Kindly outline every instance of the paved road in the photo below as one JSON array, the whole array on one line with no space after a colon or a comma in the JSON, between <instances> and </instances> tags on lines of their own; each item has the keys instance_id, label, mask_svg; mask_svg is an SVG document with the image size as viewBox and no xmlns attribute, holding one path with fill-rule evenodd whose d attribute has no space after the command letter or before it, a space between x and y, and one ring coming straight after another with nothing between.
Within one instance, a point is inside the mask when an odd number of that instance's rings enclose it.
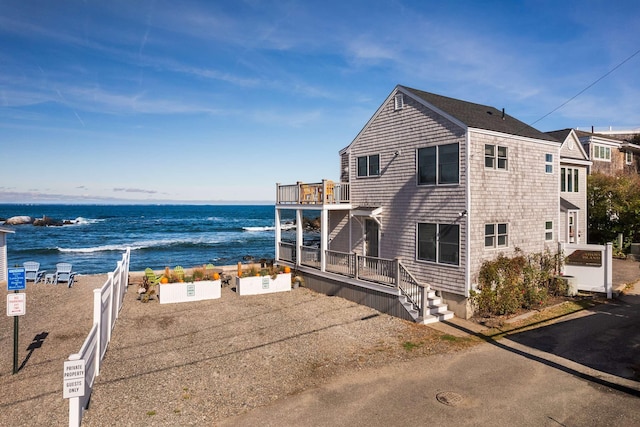
<instances>
[{"instance_id":1,"label":"paved road","mask_svg":"<svg viewBox=\"0 0 640 427\"><path fill-rule=\"evenodd\" d=\"M298 425L321 426L393 426L397 425L438 426L640 426L640 385L637 372L640 354L640 286L636 285L635 291L616 302L567 317L563 322L495 342L489 342L458 354L430 357L374 371L358 372L338 379L322 387L291 396L274 404L225 421L219 425L260 425L267 426ZM456 319L452 325L463 331L470 324Z\"/></svg>"}]
</instances>

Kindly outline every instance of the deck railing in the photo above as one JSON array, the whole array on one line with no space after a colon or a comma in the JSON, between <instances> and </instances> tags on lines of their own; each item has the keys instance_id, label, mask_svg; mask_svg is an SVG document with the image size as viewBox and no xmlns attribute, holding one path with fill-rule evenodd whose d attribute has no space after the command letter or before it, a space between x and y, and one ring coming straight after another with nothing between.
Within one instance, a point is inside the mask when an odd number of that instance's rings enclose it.
<instances>
[{"instance_id":1,"label":"deck railing","mask_svg":"<svg viewBox=\"0 0 640 427\"><path fill-rule=\"evenodd\" d=\"M382 284L396 286L396 260L385 259L381 258L364 256L357 255L357 264L356 278L370 281Z\"/></svg>"},{"instance_id":2,"label":"deck railing","mask_svg":"<svg viewBox=\"0 0 640 427\"><path fill-rule=\"evenodd\" d=\"M276 197L276 204L310 204L314 205L321 204L345 204L350 203L350 198L349 183L335 183L329 180L324 180L319 183L305 183L299 182L292 185L285 185L277 184Z\"/></svg>"},{"instance_id":3,"label":"deck railing","mask_svg":"<svg viewBox=\"0 0 640 427\"><path fill-rule=\"evenodd\" d=\"M300 264L303 265L315 268L320 268L320 249L318 248L305 246L301 246L301 257Z\"/></svg>"},{"instance_id":4,"label":"deck railing","mask_svg":"<svg viewBox=\"0 0 640 427\"><path fill-rule=\"evenodd\" d=\"M351 253L329 250L325 250L325 271L398 289L408 300L418 312L420 317L424 317L428 286L421 284L406 268L399 259L389 259L364 256ZM321 252L319 248L304 246L300 246L301 259L299 264L317 269L321 269ZM279 261L287 261L296 264L294 259L296 251L295 244L280 242L280 254Z\"/></svg>"},{"instance_id":5,"label":"deck railing","mask_svg":"<svg viewBox=\"0 0 640 427\"><path fill-rule=\"evenodd\" d=\"M327 250L326 253L327 259L326 266L326 270L335 273L352 277L356 277L356 254L352 253L347 253Z\"/></svg>"},{"instance_id":6,"label":"deck railing","mask_svg":"<svg viewBox=\"0 0 640 427\"><path fill-rule=\"evenodd\" d=\"M293 243L283 242L279 242L279 256L280 260L286 261L290 262L295 263L296 259L296 245Z\"/></svg>"},{"instance_id":7,"label":"deck railing","mask_svg":"<svg viewBox=\"0 0 640 427\"><path fill-rule=\"evenodd\" d=\"M425 291L425 287L419 283L411 273L400 263L398 265L398 286L402 292L409 300L413 305L415 309L419 311L420 317L424 316L425 300L426 296Z\"/></svg>"}]
</instances>

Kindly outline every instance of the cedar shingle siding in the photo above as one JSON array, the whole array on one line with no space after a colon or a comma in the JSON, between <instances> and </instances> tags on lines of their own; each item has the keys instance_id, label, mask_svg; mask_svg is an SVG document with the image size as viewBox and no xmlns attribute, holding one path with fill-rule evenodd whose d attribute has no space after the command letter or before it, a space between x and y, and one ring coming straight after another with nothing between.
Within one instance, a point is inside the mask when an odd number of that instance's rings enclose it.
<instances>
[{"instance_id":1,"label":"cedar shingle siding","mask_svg":"<svg viewBox=\"0 0 640 427\"><path fill-rule=\"evenodd\" d=\"M466 296L484 260L494 258L500 253L512 253L516 247L528 252L540 252L548 245L555 249L558 235L560 144L557 140L492 107L471 103L398 86L348 147L341 151L341 166L343 170L348 158L348 176L351 188L351 202L353 206L383 207L379 257L400 259L419 280L438 290ZM459 266L418 260L416 252L417 223L455 224L460 226ZM457 143L459 148L459 183L445 185L417 185L417 153L420 148ZM331 226L347 228L335 232L331 242L331 250L362 252L362 225L358 220L348 221L345 213L331 212ZM508 223L508 244L506 248L485 249L485 224ZM508 149L508 170L485 168L485 144L504 146ZM380 155L380 176L357 178L357 160L359 156ZM554 221L554 242L545 242L545 221ZM545 173L545 156L548 152L553 155L553 173ZM395 110L397 93L403 93L403 109Z\"/></svg>"}]
</instances>

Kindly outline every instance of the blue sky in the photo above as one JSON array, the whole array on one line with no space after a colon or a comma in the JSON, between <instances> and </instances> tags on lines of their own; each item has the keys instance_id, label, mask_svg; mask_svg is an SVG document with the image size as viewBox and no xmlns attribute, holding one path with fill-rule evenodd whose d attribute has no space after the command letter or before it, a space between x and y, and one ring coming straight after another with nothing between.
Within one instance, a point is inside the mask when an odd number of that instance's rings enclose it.
<instances>
[{"instance_id":1,"label":"blue sky","mask_svg":"<svg viewBox=\"0 0 640 427\"><path fill-rule=\"evenodd\" d=\"M577 127L639 128L640 124L640 53L577 98L544 119L540 119L640 50L640 1L311 1L72 1L0 0L0 203L235 202L275 200L275 183L315 182L339 177L338 151L349 144L397 84L499 108L543 131Z\"/></svg>"}]
</instances>

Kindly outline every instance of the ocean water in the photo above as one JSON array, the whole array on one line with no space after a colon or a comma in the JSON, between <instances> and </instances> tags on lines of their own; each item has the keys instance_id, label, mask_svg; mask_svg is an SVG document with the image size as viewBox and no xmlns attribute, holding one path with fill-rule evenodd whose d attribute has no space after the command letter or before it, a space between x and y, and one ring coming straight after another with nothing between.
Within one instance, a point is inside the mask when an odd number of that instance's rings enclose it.
<instances>
[{"instance_id":1,"label":"ocean water","mask_svg":"<svg viewBox=\"0 0 640 427\"><path fill-rule=\"evenodd\" d=\"M81 274L105 273L113 270L127 247L131 248L131 271L141 271L148 267L156 270L181 264L184 268L210 263L217 266L232 265L250 258L257 260L275 258L275 209L273 205L196 205L0 205L0 219L24 214L36 218L48 217L58 220L70 220L74 224L61 226L41 227L31 225L3 226L16 232L7 236L8 266L15 266L27 261L41 262L41 269L54 271L56 262L72 262L74 270ZM284 212L282 220L285 228L291 228L295 215L292 210L288 218ZM295 239L294 230L283 231L283 240Z\"/></svg>"}]
</instances>

